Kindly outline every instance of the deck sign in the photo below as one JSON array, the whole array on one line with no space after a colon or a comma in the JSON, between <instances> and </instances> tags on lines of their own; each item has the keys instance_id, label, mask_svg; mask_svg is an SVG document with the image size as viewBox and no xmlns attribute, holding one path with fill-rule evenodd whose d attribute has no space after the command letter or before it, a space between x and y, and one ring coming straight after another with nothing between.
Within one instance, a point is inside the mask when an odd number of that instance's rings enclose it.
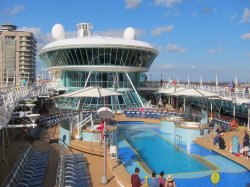
<instances>
[{"instance_id":1,"label":"deck sign","mask_svg":"<svg viewBox=\"0 0 250 187\"><path fill-rule=\"evenodd\" d=\"M211 181L216 187L216 185L219 181L220 180L220 176L218 172L213 172L215 173L212 173L211 177Z\"/></svg>"}]
</instances>

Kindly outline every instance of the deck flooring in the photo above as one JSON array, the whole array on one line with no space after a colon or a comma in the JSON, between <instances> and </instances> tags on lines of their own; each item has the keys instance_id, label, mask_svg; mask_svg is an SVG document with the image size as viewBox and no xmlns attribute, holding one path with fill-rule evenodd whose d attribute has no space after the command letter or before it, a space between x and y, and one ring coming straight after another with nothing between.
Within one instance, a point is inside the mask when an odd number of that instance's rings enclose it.
<instances>
[{"instance_id":1,"label":"deck flooring","mask_svg":"<svg viewBox=\"0 0 250 187\"><path fill-rule=\"evenodd\" d=\"M108 157L107 170L107 177L108 183L104 185L101 182L103 174L103 168L104 160L103 156L94 155L86 152L84 154L89 166L89 171L92 181L93 187L106 186L111 187L115 187L119 186L117 180L122 182L126 186L130 186L130 175L126 171L123 165L117 163L109 158ZM39 140L33 142L32 147L33 149L41 151L50 151L50 155L49 164L46 177L45 186L48 187L55 187L56 173L58 163L60 146L55 140L57 140L59 136L59 126L55 126L55 127L44 129ZM18 157L24 150L28 143L28 142L21 137L18 136L10 140L8 147L6 147L6 153L5 162L0 162L0 184L5 179ZM214 134L213 134L206 137L198 138L194 141L198 144L206 148L214 151L242 165L246 168L250 170L250 160L243 157L237 157L231 153L227 150L221 150L213 145L213 140ZM225 133L224 137L227 147L229 147L231 138L235 135L239 137L240 144L242 144L243 139L244 135L243 128L242 126L237 132L229 132ZM142 119L132 118L134 119L125 118L121 115L114 117L120 121L142 121L150 123L160 123L159 120L146 119ZM73 149L67 151L70 152L80 152L80 151ZM8 134L11 136L11 133Z\"/></svg>"},{"instance_id":2,"label":"deck flooring","mask_svg":"<svg viewBox=\"0 0 250 187\"><path fill-rule=\"evenodd\" d=\"M194 142L206 148L226 157L231 160L243 166L249 170L250 170L250 158L248 159L242 156L238 157L230 152L229 149L230 145L230 141L231 141L233 136L237 136L239 139L239 144L242 145L244 136L244 127L240 127L237 132L228 132L224 133L224 138L226 145L228 149L224 150L217 148L217 146L213 145L213 140L215 136L215 132L214 134L210 134L209 136L197 138Z\"/></svg>"}]
</instances>

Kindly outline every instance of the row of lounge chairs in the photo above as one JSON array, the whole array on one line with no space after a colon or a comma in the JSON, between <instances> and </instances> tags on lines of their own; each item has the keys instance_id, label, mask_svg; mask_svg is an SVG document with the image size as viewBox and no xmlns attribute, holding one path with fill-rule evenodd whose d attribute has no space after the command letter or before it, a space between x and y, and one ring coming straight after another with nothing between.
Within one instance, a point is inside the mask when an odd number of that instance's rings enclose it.
<instances>
[{"instance_id":1,"label":"row of lounge chairs","mask_svg":"<svg viewBox=\"0 0 250 187\"><path fill-rule=\"evenodd\" d=\"M232 130L231 122L229 121L218 119L214 118L211 122L213 124L220 124L221 127L224 132L228 132Z\"/></svg>"},{"instance_id":2,"label":"row of lounge chairs","mask_svg":"<svg viewBox=\"0 0 250 187\"><path fill-rule=\"evenodd\" d=\"M124 113L126 117L131 118L144 118L159 119L163 119L167 118L171 116L179 116L184 117L184 114L182 114L175 112L170 112L162 111L164 112L152 111L141 111L129 110L125 110Z\"/></svg>"},{"instance_id":3,"label":"row of lounge chairs","mask_svg":"<svg viewBox=\"0 0 250 187\"><path fill-rule=\"evenodd\" d=\"M42 129L42 127L36 127L32 128L29 128L25 129L25 132L28 137L34 139L32 140L37 140L39 137L41 133Z\"/></svg>"},{"instance_id":4,"label":"row of lounge chairs","mask_svg":"<svg viewBox=\"0 0 250 187\"><path fill-rule=\"evenodd\" d=\"M71 116L72 118L72 115L65 113L61 114L57 113L59 114L44 115L39 118L38 123L39 126L52 127L62 121L69 119Z\"/></svg>"},{"instance_id":5,"label":"row of lounge chairs","mask_svg":"<svg viewBox=\"0 0 250 187\"><path fill-rule=\"evenodd\" d=\"M57 124L61 122L62 121L63 121L72 117L73 115L72 113L61 113L63 114L58 113L57 114L45 115L44 115L40 117L38 122L39 126L52 127ZM96 111L84 111L82 114L83 119L87 118L88 117L92 114L93 119L99 119L98 115L97 115ZM75 115L77 114L73 114Z\"/></svg>"},{"instance_id":6,"label":"row of lounge chairs","mask_svg":"<svg viewBox=\"0 0 250 187\"><path fill-rule=\"evenodd\" d=\"M74 187L90 187L91 185L91 181L90 177L88 173L88 168L87 163L85 159L82 154L64 154L62 150L57 171L57 176L56 185L59 187L69 186Z\"/></svg>"},{"instance_id":7,"label":"row of lounge chairs","mask_svg":"<svg viewBox=\"0 0 250 187\"><path fill-rule=\"evenodd\" d=\"M42 186L44 185L45 175L48 167L49 153L50 152L42 152L34 151L32 150L30 145L29 145L25 152L20 156L15 164L12 169L10 173L2 185L2 186L7 187L19 187L38 186Z\"/></svg>"}]
</instances>

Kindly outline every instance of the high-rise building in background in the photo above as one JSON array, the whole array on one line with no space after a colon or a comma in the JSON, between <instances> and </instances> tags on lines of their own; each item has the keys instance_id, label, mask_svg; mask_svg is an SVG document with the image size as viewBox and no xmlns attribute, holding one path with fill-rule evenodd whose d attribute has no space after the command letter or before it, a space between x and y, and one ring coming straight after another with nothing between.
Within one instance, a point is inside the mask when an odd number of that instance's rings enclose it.
<instances>
[{"instance_id":1,"label":"high-rise building in background","mask_svg":"<svg viewBox=\"0 0 250 187\"><path fill-rule=\"evenodd\" d=\"M8 25L6 24L1 26L0 31L0 87L4 87L6 86L13 85L28 84L34 82L36 77L36 40L32 32L16 30L17 26L13 25Z\"/></svg>"}]
</instances>

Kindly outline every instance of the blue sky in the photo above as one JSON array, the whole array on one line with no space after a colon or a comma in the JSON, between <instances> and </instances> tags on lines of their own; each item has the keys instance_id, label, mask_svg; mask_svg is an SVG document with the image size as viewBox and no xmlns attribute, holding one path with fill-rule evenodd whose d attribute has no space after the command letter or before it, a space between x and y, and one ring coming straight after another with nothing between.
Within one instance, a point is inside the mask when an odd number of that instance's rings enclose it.
<instances>
[{"instance_id":1,"label":"blue sky","mask_svg":"<svg viewBox=\"0 0 250 187\"><path fill-rule=\"evenodd\" d=\"M239 81L250 81L250 0L104 0L93 0L89 1L77 0L72 1L60 0L44 0L40 1L24 0L20 1L16 0L0 0L0 24L15 24L20 29L33 31L38 41L38 51L47 43L53 41L51 34L51 30L54 24L61 23L65 29L67 37L71 36L76 30L76 24L82 22L88 22L92 24L94 33L102 35L109 35L122 36L124 29L130 26L136 28L137 39L148 42L158 50L159 54L155 60L148 73L149 79L160 80L161 74L165 81L171 76L174 80L178 76L180 80L187 80L188 74L191 81L199 81L201 75L204 81L215 81L215 75L217 72L219 81L229 81L233 80L237 71Z\"/></svg>"}]
</instances>

